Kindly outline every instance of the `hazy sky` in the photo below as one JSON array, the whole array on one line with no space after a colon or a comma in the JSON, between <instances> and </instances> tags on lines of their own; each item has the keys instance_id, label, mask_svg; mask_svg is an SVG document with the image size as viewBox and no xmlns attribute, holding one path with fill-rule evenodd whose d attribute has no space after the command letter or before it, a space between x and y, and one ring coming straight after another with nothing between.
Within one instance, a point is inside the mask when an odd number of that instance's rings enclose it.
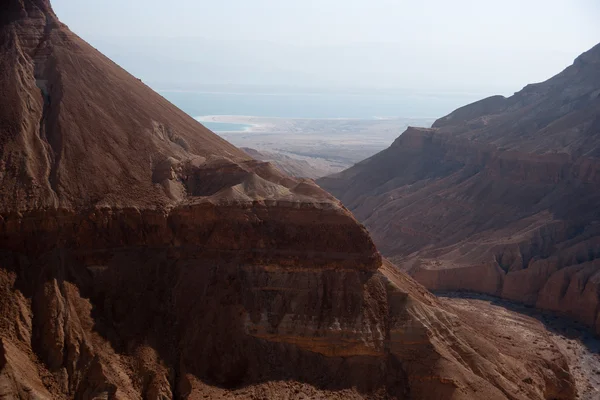
<instances>
[{"instance_id":1,"label":"hazy sky","mask_svg":"<svg viewBox=\"0 0 600 400\"><path fill-rule=\"evenodd\" d=\"M57 14L71 29L136 75L153 82L255 84L311 86L327 85L336 86L425 88L429 90L469 90L512 93L528 83L544 80L571 64L574 58L600 41L600 0L452 0L200 0L53 0L53 6Z\"/></svg>"}]
</instances>

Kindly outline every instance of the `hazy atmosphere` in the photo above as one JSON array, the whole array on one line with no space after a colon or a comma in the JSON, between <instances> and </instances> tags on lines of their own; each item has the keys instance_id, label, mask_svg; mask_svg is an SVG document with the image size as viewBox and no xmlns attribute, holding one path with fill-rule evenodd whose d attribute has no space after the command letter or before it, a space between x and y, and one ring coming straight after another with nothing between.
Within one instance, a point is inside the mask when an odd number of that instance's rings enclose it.
<instances>
[{"instance_id":1,"label":"hazy atmosphere","mask_svg":"<svg viewBox=\"0 0 600 400\"><path fill-rule=\"evenodd\" d=\"M297 400L600 400L600 31L600 0L4 0L0 0L0 399Z\"/></svg>"},{"instance_id":2,"label":"hazy atmosphere","mask_svg":"<svg viewBox=\"0 0 600 400\"><path fill-rule=\"evenodd\" d=\"M600 4L595 0L560 1L556 0L459 1L333 0L286 1L264 0L232 0L218 1L175 0L171 2L134 0L125 1L115 0L56 0L53 5L58 15L69 27L138 77L163 89L182 84L223 84L280 85L298 87L372 88L476 92L482 94L511 94L528 83L543 80L570 64L577 55L594 45L600 36Z\"/></svg>"},{"instance_id":3,"label":"hazy atmosphere","mask_svg":"<svg viewBox=\"0 0 600 400\"><path fill-rule=\"evenodd\" d=\"M87 41L183 110L235 145L247 149L255 157L274 162L290 173L315 178L340 171L386 148L410 125L428 127L436 119L464 105L494 94L511 95L529 83L543 81L572 63L575 57L595 44L600 35L600 27L597 23L600 5L594 0L564 1L440 1L338 0L318 1L230 0L217 2L178 0L168 3L153 1L91 1L57 0L54 5L58 16Z\"/></svg>"}]
</instances>

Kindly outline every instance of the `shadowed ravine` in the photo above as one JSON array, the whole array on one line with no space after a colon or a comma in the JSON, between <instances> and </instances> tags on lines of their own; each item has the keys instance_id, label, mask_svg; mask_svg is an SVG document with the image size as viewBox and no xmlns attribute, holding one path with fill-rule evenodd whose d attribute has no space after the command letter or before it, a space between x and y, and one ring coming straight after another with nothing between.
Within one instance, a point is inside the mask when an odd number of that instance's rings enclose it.
<instances>
[{"instance_id":1,"label":"shadowed ravine","mask_svg":"<svg viewBox=\"0 0 600 400\"><path fill-rule=\"evenodd\" d=\"M545 82L529 85L509 98L494 96L463 107L436 121L431 129L409 128L387 149L340 173L320 179L316 182L341 200L367 228L381 252L430 290L464 290L493 295L543 309L559 312L600 332L600 208L600 124L600 44L576 58L571 66Z\"/></svg>"},{"instance_id":2,"label":"shadowed ravine","mask_svg":"<svg viewBox=\"0 0 600 400\"><path fill-rule=\"evenodd\" d=\"M47 0L9 0L0 18L0 265L0 397L22 399L195 399L217 396L240 398L462 399L576 399L577 384L567 356L560 352L531 352L526 336L509 343L499 339L504 326L479 326L476 317L457 312L381 256L366 230L338 200L307 179L291 179L268 163L256 161L195 121L87 44L58 21ZM40 75L49 89L49 100L40 91ZM42 71L35 71L40 65L38 47L47 58ZM549 337L540 334L539 345L551 345Z\"/></svg>"}]
</instances>

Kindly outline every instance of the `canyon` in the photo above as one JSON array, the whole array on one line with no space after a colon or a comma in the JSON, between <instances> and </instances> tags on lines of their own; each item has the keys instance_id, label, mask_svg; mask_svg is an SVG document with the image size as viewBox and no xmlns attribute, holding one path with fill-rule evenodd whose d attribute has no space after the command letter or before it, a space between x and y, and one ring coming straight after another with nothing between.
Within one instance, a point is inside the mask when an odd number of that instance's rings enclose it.
<instances>
[{"instance_id":1,"label":"canyon","mask_svg":"<svg viewBox=\"0 0 600 400\"><path fill-rule=\"evenodd\" d=\"M559 313L584 323L600 334L600 84L600 44L577 58L571 66L545 82L529 85L509 98L494 96L463 107L436 121L430 129L410 127L387 149L340 173L318 180L318 184L340 199L369 230L376 244L383 254L429 289L434 291L461 290L488 294Z\"/></svg>"},{"instance_id":2,"label":"canyon","mask_svg":"<svg viewBox=\"0 0 600 400\"><path fill-rule=\"evenodd\" d=\"M578 394L577 378L567 357L544 332L539 333L535 352L526 336L506 342L503 326L480 327L471 315L436 297L381 256L367 231L341 203L310 180L290 178L268 163L254 160L198 123L83 41L58 20L47 0L8 0L0 17L0 339L0 397L10 399L191 399L212 397L251 398L575 399Z\"/></svg>"}]
</instances>

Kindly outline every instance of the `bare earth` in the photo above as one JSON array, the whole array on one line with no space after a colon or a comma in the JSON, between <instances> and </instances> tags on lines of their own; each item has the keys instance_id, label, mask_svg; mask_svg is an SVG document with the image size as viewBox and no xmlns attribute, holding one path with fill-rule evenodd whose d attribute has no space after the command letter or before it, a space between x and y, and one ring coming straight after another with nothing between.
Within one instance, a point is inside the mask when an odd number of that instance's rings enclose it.
<instances>
[{"instance_id":1,"label":"bare earth","mask_svg":"<svg viewBox=\"0 0 600 400\"><path fill-rule=\"evenodd\" d=\"M511 97L493 96L460 108L436 121L431 128L409 128L387 149L341 173L319 179L316 183L338 198L367 228L381 252L430 290L462 290L488 294L567 315L591 327L600 335L600 164L600 43L575 59L572 65L546 81L528 85Z\"/></svg>"},{"instance_id":2,"label":"bare earth","mask_svg":"<svg viewBox=\"0 0 600 400\"><path fill-rule=\"evenodd\" d=\"M472 323L481 325L480 333L486 331L488 326L504 326L504 337L497 338L500 340L531 343L531 349L522 349L526 351L535 351L537 355L543 352L560 352L568 361L571 373L575 380L579 399L586 400L595 400L600 398L600 339L591 332L587 327L557 315L491 296L461 292L444 292L436 294L446 303L457 309L459 313L468 318Z\"/></svg>"},{"instance_id":3,"label":"bare earth","mask_svg":"<svg viewBox=\"0 0 600 400\"><path fill-rule=\"evenodd\" d=\"M312 168L305 177L316 178L341 171L368 157L373 155L389 146L397 136L409 126L430 126L434 119L389 118L381 119L336 119L282 118L243 116L212 115L195 118L201 122L218 122L251 125L248 129L241 131L218 132L220 136L236 146L254 149L264 154L270 154L273 162L281 163L288 159L309 163Z\"/></svg>"},{"instance_id":4,"label":"bare earth","mask_svg":"<svg viewBox=\"0 0 600 400\"><path fill-rule=\"evenodd\" d=\"M289 178L270 164L255 160L199 124L68 30L53 13L48 0L5 0L0 18L0 272L0 399L40 399L189 400L220 397L296 399L320 398L479 400L575 400L576 386L567 360L540 327L533 338L515 331L508 340L505 327L481 325L483 319L445 304L381 256L366 230L341 203L310 180Z\"/></svg>"}]
</instances>

